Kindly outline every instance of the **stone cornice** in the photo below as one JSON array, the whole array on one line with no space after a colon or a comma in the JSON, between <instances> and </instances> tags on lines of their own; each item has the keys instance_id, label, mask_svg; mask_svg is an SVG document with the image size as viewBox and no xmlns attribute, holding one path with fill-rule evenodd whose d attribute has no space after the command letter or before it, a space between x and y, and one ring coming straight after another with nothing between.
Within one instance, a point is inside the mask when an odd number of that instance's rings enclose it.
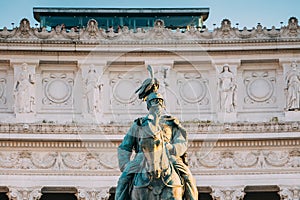
<instances>
[{"instance_id":1,"label":"stone cornice","mask_svg":"<svg viewBox=\"0 0 300 200\"><path fill-rule=\"evenodd\" d=\"M65 141L62 139L43 139L39 137L28 139L21 138L17 139L17 138L12 139L4 138L0 139L0 148L62 148L60 149L67 148L77 149L82 148L92 148L90 149L104 148L109 149L118 147L119 144L123 138L114 139L106 138L105 140L99 139L91 140L87 141L83 139L84 140L71 140L65 139ZM208 138L201 140L203 141L191 140L189 142L189 147L192 148L212 147L217 148L244 148L267 147L274 147L283 146L287 147L292 148L300 146L300 137L295 138L285 139L272 138L261 140L262 139L249 138L245 137L244 139L229 140L225 140L221 138L213 138L206 137Z\"/></svg>"},{"instance_id":2,"label":"stone cornice","mask_svg":"<svg viewBox=\"0 0 300 200\"><path fill-rule=\"evenodd\" d=\"M86 27L77 31L74 29L66 30L59 26L49 32L45 29L31 28L28 19L22 19L19 27L9 30L6 28L0 31L0 43L5 43L9 44L13 43L22 44L58 44L56 45L65 44L73 45L77 47L84 44L99 45L148 45L189 44L239 44L237 45L248 43L277 43L284 42L286 46L288 43L295 44L295 42L300 42L300 27L297 18L291 16L287 26L284 26L279 29L274 28L268 29L258 24L256 28L239 30L238 28L231 27L231 23L228 19L224 19L221 24L221 27L216 28L212 31L204 30L198 30L193 27L185 30L171 30L166 28L161 25L156 25L152 28L148 30L136 29L138 30L129 30L127 27L117 30L111 28L108 30L98 29L96 20L90 20Z\"/></svg>"},{"instance_id":3,"label":"stone cornice","mask_svg":"<svg viewBox=\"0 0 300 200\"><path fill-rule=\"evenodd\" d=\"M113 135L124 135L128 130L130 126L130 123L120 124L94 124L72 123L65 124L47 123L0 123L0 133L5 134L76 134L74 135L83 134L81 135L90 134ZM297 121L293 122L281 122L277 123L273 122L262 122L254 123L248 122L226 123L200 122L184 122L182 123L185 128L189 134L242 134L265 133L282 133L293 132L298 133L300 130L300 122Z\"/></svg>"}]
</instances>

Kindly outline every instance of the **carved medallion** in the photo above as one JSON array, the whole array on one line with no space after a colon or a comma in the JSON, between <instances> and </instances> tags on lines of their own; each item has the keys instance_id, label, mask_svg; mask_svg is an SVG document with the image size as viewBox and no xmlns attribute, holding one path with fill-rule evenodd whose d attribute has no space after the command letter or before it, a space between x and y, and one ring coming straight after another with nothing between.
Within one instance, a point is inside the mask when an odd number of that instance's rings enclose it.
<instances>
[{"instance_id":1,"label":"carved medallion","mask_svg":"<svg viewBox=\"0 0 300 200\"><path fill-rule=\"evenodd\" d=\"M182 79L178 80L179 92L181 99L186 103L191 104L195 104L197 103L203 105L207 105L209 102L208 98L206 97L208 92L206 82L207 84L207 80L202 78L201 74L197 73L187 73L185 74L184 75L184 79Z\"/></svg>"},{"instance_id":2,"label":"carved medallion","mask_svg":"<svg viewBox=\"0 0 300 200\"><path fill-rule=\"evenodd\" d=\"M275 72L273 69L272 71L250 72L252 71L245 72L246 76L244 80L246 92L246 96L244 100L246 104L270 104L275 103L276 99L275 94Z\"/></svg>"},{"instance_id":3,"label":"carved medallion","mask_svg":"<svg viewBox=\"0 0 300 200\"><path fill-rule=\"evenodd\" d=\"M45 96L43 99L43 104L46 105L68 105L72 103L72 97L71 99L72 94L72 90L74 81L72 77L69 76L71 75L65 74L50 74L48 78L44 78L43 81L44 94Z\"/></svg>"}]
</instances>

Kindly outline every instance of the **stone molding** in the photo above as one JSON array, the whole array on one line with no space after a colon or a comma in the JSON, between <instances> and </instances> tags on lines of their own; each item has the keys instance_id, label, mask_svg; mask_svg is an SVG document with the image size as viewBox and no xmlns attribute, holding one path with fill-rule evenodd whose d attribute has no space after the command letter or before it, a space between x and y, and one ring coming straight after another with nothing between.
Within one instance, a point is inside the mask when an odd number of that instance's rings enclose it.
<instances>
[{"instance_id":1,"label":"stone molding","mask_svg":"<svg viewBox=\"0 0 300 200\"><path fill-rule=\"evenodd\" d=\"M250 150L238 149L236 151L230 150L224 150L208 149L204 149L191 150L189 153L189 165L191 170L196 174L204 174L208 173L219 174L230 174L234 171L235 174L248 174L257 173L261 174L266 173L297 173L300 167L300 152L297 148L286 150L281 150L277 149L271 150L263 148L249 151Z\"/></svg>"},{"instance_id":2,"label":"stone molding","mask_svg":"<svg viewBox=\"0 0 300 200\"><path fill-rule=\"evenodd\" d=\"M256 43L270 41L286 41L290 40L295 41L299 41L300 37L300 28L297 18L291 17L287 23L289 24L278 29L273 26L270 30L260 24L250 30L245 27L241 30L231 26L230 20L224 19L221 23L221 27L216 28L211 32L206 29L202 30L198 30L192 27L184 32L178 29L173 31L161 26L155 26L147 31L140 28L136 30L130 30L125 26L121 29L115 30L112 28L108 28L110 30L98 29L96 20L90 20L87 25L87 28L83 28L76 32L73 28L69 30L64 29L59 25L54 28L50 31L47 31L46 28L31 28L28 19L23 18L20 22L20 25L12 30L8 30L5 26L0 32L0 38L6 42L12 42L27 41L31 43L38 43L46 41L50 43L71 43L76 42L83 43L114 43L115 41L125 43L134 43L138 42L145 43L153 42L157 44L162 43L172 43L196 41L200 41L203 43L229 43L244 42L244 41Z\"/></svg>"},{"instance_id":3,"label":"stone molding","mask_svg":"<svg viewBox=\"0 0 300 200\"><path fill-rule=\"evenodd\" d=\"M240 186L224 187L218 187L212 186L212 191L211 196L212 196L214 200L242 200L245 194L244 190L244 186Z\"/></svg>"},{"instance_id":4,"label":"stone molding","mask_svg":"<svg viewBox=\"0 0 300 200\"><path fill-rule=\"evenodd\" d=\"M46 150L40 150L32 148L27 150L7 150L3 149L0 154L0 170L2 175L11 174L36 174L59 175L82 175L86 176L93 175L114 176L120 173L118 167L116 147L112 148L105 147L100 150L91 149L87 148L82 150L76 149L76 151L64 150L58 150L54 151ZM283 146L275 147L271 149L263 147L253 150L248 150L247 148L235 147L235 149L226 149L214 146L210 148L200 147L202 148L193 148L188 151L189 166L194 175L242 174L291 174L298 173L300 166L300 152L299 145L293 147Z\"/></svg>"},{"instance_id":5,"label":"stone molding","mask_svg":"<svg viewBox=\"0 0 300 200\"><path fill-rule=\"evenodd\" d=\"M130 127L130 123L97 124L69 123L64 124L50 123L0 123L0 133L3 134L42 134L69 134L73 135L82 134L91 134L114 135L123 135L127 132ZM189 134L203 134L207 133L214 134L212 133L222 134L237 134L242 133L242 134L265 133L277 133L296 132L300 132L300 122L296 121L284 122L259 122L255 123L251 122L220 123L209 122L203 122L184 122L182 123L185 128Z\"/></svg>"},{"instance_id":6,"label":"stone molding","mask_svg":"<svg viewBox=\"0 0 300 200\"><path fill-rule=\"evenodd\" d=\"M42 194L42 187L9 187L9 191L7 194L10 200L38 200L41 198ZM74 195L76 195L78 200L108 200L110 195L109 191L110 187L104 188L106 187L93 188L79 187L77 188L78 192ZM64 191L59 191L62 192Z\"/></svg>"},{"instance_id":7,"label":"stone molding","mask_svg":"<svg viewBox=\"0 0 300 200\"><path fill-rule=\"evenodd\" d=\"M228 187L220 186L209 186L213 190L210 194L214 200L242 200L247 192L243 190L247 187L243 186L234 185L232 186L226 186ZM41 191L43 186L37 187L20 187L8 186L9 191L7 194L10 200L39 200L42 195ZM83 187L79 186L75 188L79 191L75 194L78 200L108 200L110 195L110 187L99 187L95 188ZM279 190L278 194L282 200L298 200L300 197L300 185L279 185Z\"/></svg>"}]
</instances>

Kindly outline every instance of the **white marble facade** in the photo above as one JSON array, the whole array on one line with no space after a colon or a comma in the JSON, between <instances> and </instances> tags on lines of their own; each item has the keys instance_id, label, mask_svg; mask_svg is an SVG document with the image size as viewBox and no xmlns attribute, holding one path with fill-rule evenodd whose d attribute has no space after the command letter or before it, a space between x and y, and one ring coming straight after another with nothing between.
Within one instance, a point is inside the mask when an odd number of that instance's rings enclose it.
<instances>
[{"instance_id":1,"label":"white marble facade","mask_svg":"<svg viewBox=\"0 0 300 200\"><path fill-rule=\"evenodd\" d=\"M0 33L0 185L9 188L8 195L10 199L40 199L42 187L48 186L63 187L76 187L78 199L109 199L109 188L115 187L119 174L116 149L129 127L132 120L145 114L147 108L134 92L148 75L145 66L152 65L155 76L160 80L160 91L166 99L166 112L179 118L188 130L190 142L189 155L190 166L199 187L210 187L212 199L244 199L246 186L260 186L277 185L280 198L284 200L299 199L300 187L300 73L300 29L297 18L291 17L286 25L278 29L267 29L258 24L256 28L239 30L232 27L228 19L223 20L220 27L212 31L191 29L185 32L168 30L159 23L147 32L140 30L135 32L125 27L117 32L100 30L95 26L96 20L90 20L86 28L79 31L65 30L58 27L49 32L44 29L31 28L28 19L21 20L19 27L9 30L5 27Z\"/></svg>"}]
</instances>

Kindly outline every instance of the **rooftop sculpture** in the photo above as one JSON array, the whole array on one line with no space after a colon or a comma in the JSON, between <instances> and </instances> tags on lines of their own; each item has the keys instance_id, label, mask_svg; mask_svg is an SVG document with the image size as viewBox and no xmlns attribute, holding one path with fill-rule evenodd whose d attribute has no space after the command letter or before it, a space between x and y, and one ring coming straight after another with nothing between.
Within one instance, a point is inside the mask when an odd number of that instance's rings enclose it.
<instances>
[{"instance_id":1,"label":"rooftop sculpture","mask_svg":"<svg viewBox=\"0 0 300 200\"><path fill-rule=\"evenodd\" d=\"M19 27L16 27L12 30L8 30L6 26L0 32L0 39L9 42L16 40L29 40L37 42L59 40L74 42L74 41L83 42L93 42L98 43L102 41L109 42L126 42L139 41L143 42L152 41L177 42L182 41L186 42L191 41L196 41L202 43L213 43L218 42L225 43L232 40L239 41L258 42L273 39L283 40L290 39L300 39L300 26L299 26L297 17L292 17L288 20L288 24L278 29L273 26L271 29L264 27L259 23L255 28L249 29L245 27L241 30L235 27L232 27L229 19L224 19L221 24L221 27L218 27L211 31L207 29L201 29L193 27L186 28L173 30L165 27L163 20L157 20L152 28L145 30L141 28L134 29L130 29L126 26L118 27L111 27L107 29L98 28L98 22L94 19L90 19L87 24L86 27L78 29L75 27L67 30L63 25L59 25L49 31L45 27L39 28L35 28L31 27L29 21L25 18L21 20Z\"/></svg>"}]
</instances>

